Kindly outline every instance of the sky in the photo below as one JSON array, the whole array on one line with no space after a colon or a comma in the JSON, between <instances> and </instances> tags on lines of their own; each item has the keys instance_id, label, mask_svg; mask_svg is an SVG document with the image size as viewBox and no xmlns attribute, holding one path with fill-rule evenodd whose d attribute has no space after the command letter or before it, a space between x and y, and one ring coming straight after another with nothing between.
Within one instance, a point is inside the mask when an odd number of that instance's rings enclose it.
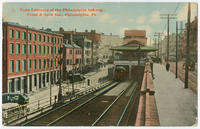
<instances>
[{"instance_id":1,"label":"sky","mask_svg":"<svg viewBox=\"0 0 200 129\"><path fill-rule=\"evenodd\" d=\"M124 30L130 29L146 30L148 42L154 37L154 33L163 32L165 36L167 33L167 19L160 19L160 14L176 14L176 19L170 20L170 33L175 33L175 24L176 20L177 20L179 24L182 20L183 24L183 28L187 20L187 9L188 4L181 2L175 2L171 3L167 2L163 3L157 3L153 2L149 3L123 2L98 2L94 3L88 2L84 3L78 2L57 2L52 3L44 2L31 2L27 3L19 2L15 3L7 2L3 2L3 21L17 22L22 25L26 25L40 29L42 28L50 28L53 30L59 30L60 27L63 27L65 31L70 30L83 31L88 30L95 29L97 33L110 34L124 36ZM73 13L77 14L80 12L68 12L64 11L59 12L54 9L64 9L99 9L102 11L91 12L87 11L79 13L86 13L90 15L90 16L65 16L66 13ZM197 4L193 3L191 5L191 19L192 21L197 14ZM42 15L46 14L57 13L63 16L27 16L27 13L32 14L38 14L42 13ZM25 9L50 9L46 12L36 11L25 11ZM96 14L96 16L91 16L92 12ZM49 10L53 9L52 11Z\"/></svg>"}]
</instances>

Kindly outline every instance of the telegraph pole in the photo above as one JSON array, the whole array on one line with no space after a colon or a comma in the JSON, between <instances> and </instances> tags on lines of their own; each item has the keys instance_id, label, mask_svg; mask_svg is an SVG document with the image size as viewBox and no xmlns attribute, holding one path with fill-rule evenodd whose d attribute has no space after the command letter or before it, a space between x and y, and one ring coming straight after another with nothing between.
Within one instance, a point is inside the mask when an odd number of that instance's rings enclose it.
<instances>
[{"instance_id":1,"label":"telegraph pole","mask_svg":"<svg viewBox=\"0 0 200 129\"><path fill-rule=\"evenodd\" d=\"M172 19L176 19L176 14L161 14L161 17L159 18L163 19L167 19L167 28L168 26L167 31L167 62L169 59L169 20Z\"/></svg>"},{"instance_id":2,"label":"telegraph pole","mask_svg":"<svg viewBox=\"0 0 200 129\"><path fill-rule=\"evenodd\" d=\"M190 34L189 36L190 32L190 13L191 15L190 8L190 3L188 3L188 15L187 30L187 37L186 52L186 60L185 75L185 88L188 88L188 76L189 70L188 72L189 69L188 68L190 60L190 56L189 58L190 54L190 50L189 46L190 48L189 42Z\"/></svg>"},{"instance_id":3,"label":"telegraph pole","mask_svg":"<svg viewBox=\"0 0 200 129\"><path fill-rule=\"evenodd\" d=\"M158 36L158 54L157 55L159 59L160 56L160 36L163 34L159 32L160 33L155 33L154 36Z\"/></svg>"},{"instance_id":4,"label":"telegraph pole","mask_svg":"<svg viewBox=\"0 0 200 129\"><path fill-rule=\"evenodd\" d=\"M178 22L176 20L176 79L178 76Z\"/></svg>"}]
</instances>

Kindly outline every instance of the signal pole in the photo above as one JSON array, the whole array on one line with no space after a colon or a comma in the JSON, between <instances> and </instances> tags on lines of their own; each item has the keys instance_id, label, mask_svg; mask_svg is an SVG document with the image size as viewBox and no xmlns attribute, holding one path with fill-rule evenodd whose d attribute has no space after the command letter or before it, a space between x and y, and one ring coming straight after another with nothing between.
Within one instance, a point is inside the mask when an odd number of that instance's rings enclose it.
<instances>
[{"instance_id":1,"label":"signal pole","mask_svg":"<svg viewBox=\"0 0 200 129\"><path fill-rule=\"evenodd\" d=\"M160 33L155 33L154 36L158 36L158 44L157 42L158 46L158 51L157 55L159 59L160 55L160 36L163 34L159 32Z\"/></svg>"},{"instance_id":2,"label":"signal pole","mask_svg":"<svg viewBox=\"0 0 200 129\"><path fill-rule=\"evenodd\" d=\"M189 36L190 32L190 14L191 16L190 7L190 3L188 3L188 15L187 30L187 37L186 52L186 60L185 75L185 88L188 88L188 71L189 73L188 69L189 71L188 67L190 60L190 56L189 58L190 54L190 50L189 46L190 48L189 42L190 34Z\"/></svg>"},{"instance_id":3,"label":"signal pole","mask_svg":"<svg viewBox=\"0 0 200 129\"><path fill-rule=\"evenodd\" d=\"M172 19L176 19L176 14L161 14L161 17L159 18L163 19L167 19L167 28L168 26L167 31L167 38L168 36L167 41L167 62L169 59L169 20Z\"/></svg>"}]
</instances>

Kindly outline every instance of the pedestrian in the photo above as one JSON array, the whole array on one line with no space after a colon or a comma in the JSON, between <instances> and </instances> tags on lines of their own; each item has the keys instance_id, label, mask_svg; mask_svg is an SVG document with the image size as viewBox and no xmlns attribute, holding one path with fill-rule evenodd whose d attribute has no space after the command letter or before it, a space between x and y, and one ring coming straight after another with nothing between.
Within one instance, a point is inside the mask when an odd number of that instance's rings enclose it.
<instances>
[{"instance_id":1,"label":"pedestrian","mask_svg":"<svg viewBox=\"0 0 200 129\"><path fill-rule=\"evenodd\" d=\"M88 86L90 86L90 79L88 79Z\"/></svg>"},{"instance_id":2,"label":"pedestrian","mask_svg":"<svg viewBox=\"0 0 200 129\"><path fill-rule=\"evenodd\" d=\"M169 71L170 65L168 61L166 64L166 71Z\"/></svg>"}]
</instances>

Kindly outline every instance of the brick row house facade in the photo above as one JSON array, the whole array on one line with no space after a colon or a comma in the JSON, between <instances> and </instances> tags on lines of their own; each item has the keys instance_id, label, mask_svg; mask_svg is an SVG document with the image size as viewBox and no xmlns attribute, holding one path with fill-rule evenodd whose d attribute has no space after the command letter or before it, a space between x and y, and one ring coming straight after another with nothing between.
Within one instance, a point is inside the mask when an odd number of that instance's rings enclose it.
<instances>
[{"instance_id":1,"label":"brick row house facade","mask_svg":"<svg viewBox=\"0 0 200 129\"><path fill-rule=\"evenodd\" d=\"M63 35L52 32L50 29L45 29L47 30L41 29L41 30L33 28L27 26L23 26L16 23L4 22L3 25L3 44L2 42L3 54L2 63L3 63L2 90L4 94L4 92L11 93L13 92L18 93L28 93L34 91L36 91L41 88L49 86L58 80L60 74L59 70L61 66L58 62L63 56L59 53L60 48L62 48L63 44Z\"/></svg>"}]
</instances>

